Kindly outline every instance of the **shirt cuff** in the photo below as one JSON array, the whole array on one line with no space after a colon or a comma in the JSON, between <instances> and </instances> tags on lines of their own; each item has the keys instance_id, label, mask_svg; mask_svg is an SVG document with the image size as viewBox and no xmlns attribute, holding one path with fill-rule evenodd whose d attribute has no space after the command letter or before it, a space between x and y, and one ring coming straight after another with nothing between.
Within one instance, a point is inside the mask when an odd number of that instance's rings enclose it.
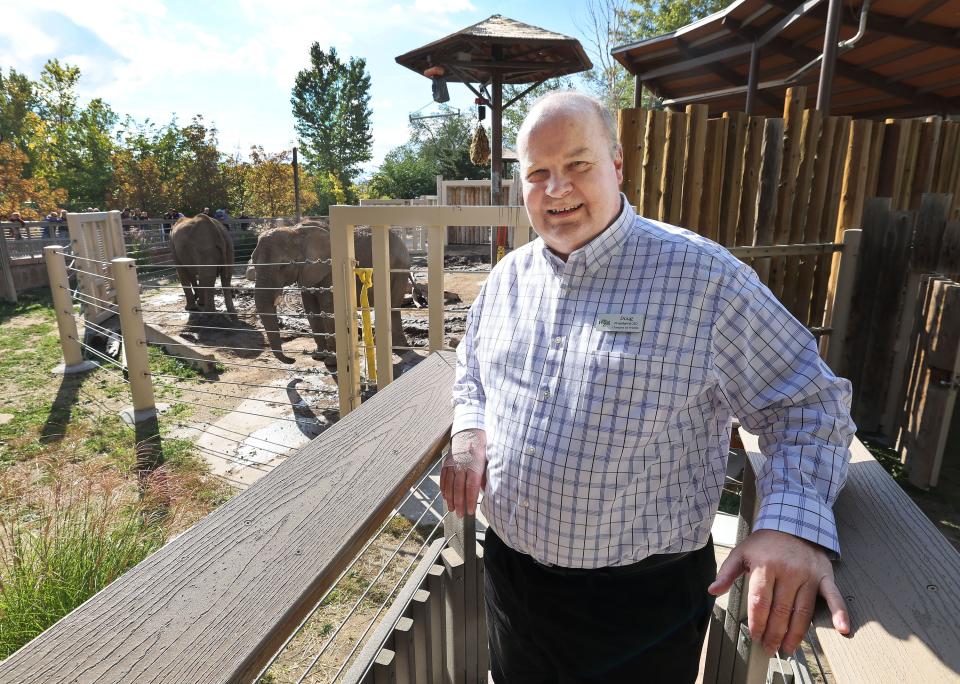
<instances>
[{"instance_id":1,"label":"shirt cuff","mask_svg":"<svg viewBox=\"0 0 960 684\"><path fill-rule=\"evenodd\" d=\"M831 560L839 559L840 553L836 524L832 508L816 499L789 492L774 492L763 498L753 530L766 529L777 530L806 540L825 548Z\"/></svg>"},{"instance_id":2,"label":"shirt cuff","mask_svg":"<svg viewBox=\"0 0 960 684\"><path fill-rule=\"evenodd\" d=\"M451 431L451 436L466 429L478 429L485 430L484 415L484 407L480 406L463 404L457 404L454 408L454 416Z\"/></svg>"}]
</instances>

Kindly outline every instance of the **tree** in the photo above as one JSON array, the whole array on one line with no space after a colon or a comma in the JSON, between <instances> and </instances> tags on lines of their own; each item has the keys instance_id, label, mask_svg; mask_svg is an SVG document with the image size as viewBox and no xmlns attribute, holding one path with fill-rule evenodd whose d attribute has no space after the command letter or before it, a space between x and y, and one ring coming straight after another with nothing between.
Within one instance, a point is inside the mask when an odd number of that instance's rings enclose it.
<instances>
[{"instance_id":1,"label":"tree","mask_svg":"<svg viewBox=\"0 0 960 684\"><path fill-rule=\"evenodd\" d=\"M26 220L34 220L42 218L46 213L59 209L66 199L66 191L59 189L51 189L44 178L27 178L24 169L27 162L27 156L11 142L0 142L0 213L4 218L14 211L20 211Z\"/></svg>"},{"instance_id":2,"label":"tree","mask_svg":"<svg viewBox=\"0 0 960 684\"><path fill-rule=\"evenodd\" d=\"M181 210L185 213L199 213L205 206L212 210L227 207L227 194L226 181L220 167L221 154L217 146L216 128L205 126L202 115L195 115L189 124L181 129L183 140L183 154L181 158Z\"/></svg>"},{"instance_id":3,"label":"tree","mask_svg":"<svg viewBox=\"0 0 960 684\"><path fill-rule=\"evenodd\" d=\"M415 144L409 142L388 152L379 168L370 179L367 190L370 197L377 198L391 198L408 199L434 193L436 186L434 167L423 157Z\"/></svg>"},{"instance_id":4,"label":"tree","mask_svg":"<svg viewBox=\"0 0 960 684\"><path fill-rule=\"evenodd\" d=\"M299 72L296 78L291 98L296 130L307 168L318 178L326 179L332 173L348 194L362 164L372 158L372 139L369 100L370 79L364 59L352 57L347 64L341 61L334 48L325 53L317 42L310 47L310 67ZM323 197L325 182L321 182L317 189L320 202L328 206L331 202Z\"/></svg>"},{"instance_id":5,"label":"tree","mask_svg":"<svg viewBox=\"0 0 960 684\"><path fill-rule=\"evenodd\" d=\"M537 86L509 107L503 111L503 140L505 145L516 148L516 139L519 129L531 106L538 98L552 91L573 89L573 81L568 77L561 77L550 79ZM512 99L529 87L529 84L508 84L504 86L503 98L505 102Z\"/></svg>"},{"instance_id":6,"label":"tree","mask_svg":"<svg viewBox=\"0 0 960 684\"><path fill-rule=\"evenodd\" d=\"M290 152L268 153L260 146L252 146L250 153L250 160L248 175L248 180L250 199L250 208L254 215L275 217L282 216L292 216L295 212L295 195ZM309 188L317 183L308 177L301 185L301 206L310 207L316 203L316 194Z\"/></svg>"}]
</instances>

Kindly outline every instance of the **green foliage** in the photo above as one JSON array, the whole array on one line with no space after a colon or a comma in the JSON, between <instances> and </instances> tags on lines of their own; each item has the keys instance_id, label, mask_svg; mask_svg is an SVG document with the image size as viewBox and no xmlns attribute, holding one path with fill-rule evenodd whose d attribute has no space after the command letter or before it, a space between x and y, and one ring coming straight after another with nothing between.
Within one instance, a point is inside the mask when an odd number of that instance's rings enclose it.
<instances>
[{"instance_id":1,"label":"green foliage","mask_svg":"<svg viewBox=\"0 0 960 684\"><path fill-rule=\"evenodd\" d=\"M88 488L76 495L65 488L55 499L30 515L4 521L0 527L0 659L4 658L57 621L162 545L166 536L163 526L135 506L126 505L108 493L101 493Z\"/></svg>"},{"instance_id":2,"label":"green foliage","mask_svg":"<svg viewBox=\"0 0 960 684\"><path fill-rule=\"evenodd\" d=\"M370 180L368 191L371 196L383 198L412 198L426 194L434 194L436 190L436 174L448 179L481 179L489 176L488 167L475 165L469 158L469 149L475 123L470 114L455 114L445 106L442 111L451 115L446 117L413 121L410 126L410 138L407 143L390 151L386 156L384 162Z\"/></svg>"},{"instance_id":3,"label":"green foliage","mask_svg":"<svg viewBox=\"0 0 960 684\"><path fill-rule=\"evenodd\" d=\"M353 57L344 64L333 47L326 53L317 42L310 47L310 67L299 72L292 91L291 102L296 130L308 169L320 179L319 185L328 184L328 174L333 174L349 200L353 200L352 187L362 164L372 158L372 136L370 124L370 81L365 59ZM329 206L329 202L318 188L318 201Z\"/></svg>"},{"instance_id":4,"label":"green foliage","mask_svg":"<svg viewBox=\"0 0 960 684\"><path fill-rule=\"evenodd\" d=\"M632 0L633 7L627 9L624 18L626 22L625 31L631 38L636 39L658 36L675 30L727 7L734 0Z\"/></svg>"}]
</instances>

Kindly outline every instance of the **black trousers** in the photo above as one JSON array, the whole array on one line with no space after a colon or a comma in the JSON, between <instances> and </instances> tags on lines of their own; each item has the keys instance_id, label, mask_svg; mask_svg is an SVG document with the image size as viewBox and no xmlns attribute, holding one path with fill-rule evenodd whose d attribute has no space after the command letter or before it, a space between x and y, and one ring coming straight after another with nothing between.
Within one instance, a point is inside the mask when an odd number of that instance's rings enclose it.
<instances>
[{"instance_id":1,"label":"black trousers","mask_svg":"<svg viewBox=\"0 0 960 684\"><path fill-rule=\"evenodd\" d=\"M705 590L717 575L712 539L701 549L669 562L655 556L633 567L574 570L542 566L527 555L512 550L488 528L484 548L484 585L491 671L496 684L599 683L684 684L696 681L701 650L714 600Z\"/></svg>"}]
</instances>

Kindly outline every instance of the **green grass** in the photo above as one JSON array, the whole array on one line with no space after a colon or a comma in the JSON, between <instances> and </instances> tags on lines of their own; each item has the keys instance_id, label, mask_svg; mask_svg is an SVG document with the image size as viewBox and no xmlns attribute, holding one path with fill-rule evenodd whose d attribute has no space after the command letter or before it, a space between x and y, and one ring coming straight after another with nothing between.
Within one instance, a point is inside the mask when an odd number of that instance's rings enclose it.
<instances>
[{"instance_id":1,"label":"green grass","mask_svg":"<svg viewBox=\"0 0 960 684\"><path fill-rule=\"evenodd\" d=\"M859 434L858 437L874 457L889 474L901 485L905 484L907 480L905 469L896 450L883 446L874 441Z\"/></svg>"},{"instance_id":2,"label":"green grass","mask_svg":"<svg viewBox=\"0 0 960 684\"><path fill-rule=\"evenodd\" d=\"M0 525L0 658L5 658L161 546L167 536L164 528L134 507L124 505L110 496L88 490L78 496L58 498L40 511L32 511L30 516Z\"/></svg>"}]
</instances>

